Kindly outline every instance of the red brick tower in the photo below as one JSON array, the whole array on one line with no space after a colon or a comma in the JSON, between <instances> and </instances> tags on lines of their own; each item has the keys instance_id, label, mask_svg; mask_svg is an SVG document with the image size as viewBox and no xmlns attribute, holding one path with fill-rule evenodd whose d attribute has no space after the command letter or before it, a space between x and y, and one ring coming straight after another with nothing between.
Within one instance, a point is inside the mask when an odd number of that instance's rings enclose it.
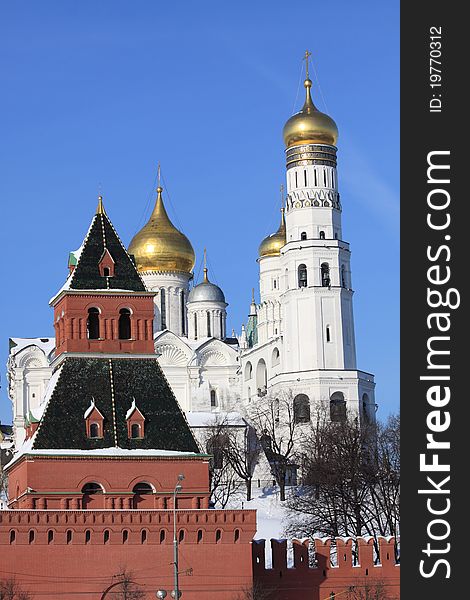
<instances>
[{"instance_id":1,"label":"red brick tower","mask_svg":"<svg viewBox=\"0 0 470 600\"><path fill-rule=\"evenodd\" d=\"M0 547L7 571L14 572L27 589L28 575L35 573L35 590L47 597L48 590L87 593L98 599L124 567L152 599L157 589L173 590L173 527L175 523L182 552L179 567L185 598L231 599L251 582L251 556L250 543L256 528L254 511L218 511L209 509L208 456L201 453L185 418L157 362L153 345L153 294L147 291L134 265L107 216L101 199L81 249L71 255L69 279L52 300L57 352L53 363L54 372L42 404L43 411L39 421L30 426L27 440L7 466L10 510L0 513L0 546L10 546L5 553ZM185 474L181 490L175 491L178 474ZM21 572L20 565L28 565L27 573Z\"/></svg>"}]
</instances>

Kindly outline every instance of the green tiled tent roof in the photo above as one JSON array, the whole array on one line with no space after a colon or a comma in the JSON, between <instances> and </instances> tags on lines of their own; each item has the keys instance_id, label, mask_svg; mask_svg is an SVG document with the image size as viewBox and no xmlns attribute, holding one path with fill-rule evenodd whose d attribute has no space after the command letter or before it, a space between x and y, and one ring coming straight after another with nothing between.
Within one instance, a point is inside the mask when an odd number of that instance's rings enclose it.
<instances>
[{"instance_id":1,"label":"green tiled tent roof","mask_svg":"<svg viewBox=\"0 0 470 600\"><path fill-rule=\"evenodd\" d=\"M84 243L78 261L73 257L76 262L76 266L69 283L68 288L72 290L97 290L101 289L139 291L147 291L132 259L125 249L107 215L103 211L95 215ZM114 277L104 277L100 275L99 264L101 258L107 248L115 264Z\"/></svg>"},{"instance_id":2,"label":"green tiled tent roof","mask_svg":"<svg viewBox=\"0 0 470 600\"><path fill-rule=\"evenodd\" d=\"M142 359L127 358L67 357L63 363L58 381L47 405L36 434L33 449L75 449L88 450L115 447L126 449L154 449L199 453L199 449L187 422L159 365L156 358ZM84 414L93 400L104 418L104 434L102 439L87 438ZM145 418L145 436L141 439L129 439L126 418L126 414L131 406L133 399Z\"/></svg>"}]
</instances>

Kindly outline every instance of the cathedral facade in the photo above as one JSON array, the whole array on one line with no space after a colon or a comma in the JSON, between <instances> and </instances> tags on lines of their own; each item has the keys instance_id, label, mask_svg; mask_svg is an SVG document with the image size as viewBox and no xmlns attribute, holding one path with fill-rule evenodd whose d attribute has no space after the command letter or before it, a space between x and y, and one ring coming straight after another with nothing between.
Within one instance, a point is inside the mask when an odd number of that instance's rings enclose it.
<instances>
[{"instance_id":1,"label":"cathedral facade","mask_svg":"<svg viewBox=\"0 0 470 600\"><path fill-rule=\"evenodd\" d=\"M173 225L165 209L163 188L159 185L154 209L148 222L131 240L128 249L147 291L154 294L153 343L161 367L190 425L199 426L214 415L238 412L267 396L292 395L298 422L309 422L313 410L321 404L328 407L332 420L343 420L348 414L366 422L375 419L374 375L357 369L353 309L353 291L349 245L343 238L337 168L337 127L332 118L317 109L313 103L307 65L304 106L284 126L283 134L286 158L286 190L278 230L261 242L259 249L259 303L253 295L246 324L241 325L238 335L227 336L227 302L223 290L210 281L210 274L205 263L203 280L196 284L194 278L195 253L189 239ZM9 392L13 407L16 447L24 441L27 428L38 420L57 350L54 338L29 339L11 338L8 368ZM129 333L130 339L138 340L149 320L138 318ZM69 255L70 278L82 261L83 247ZM112 273L113 257L104 256L101 268ZM114 327L100 313L95 316L101 327ZM92 320L82 324L88 335L92 335Z\"/></svg>"}]
</instances>

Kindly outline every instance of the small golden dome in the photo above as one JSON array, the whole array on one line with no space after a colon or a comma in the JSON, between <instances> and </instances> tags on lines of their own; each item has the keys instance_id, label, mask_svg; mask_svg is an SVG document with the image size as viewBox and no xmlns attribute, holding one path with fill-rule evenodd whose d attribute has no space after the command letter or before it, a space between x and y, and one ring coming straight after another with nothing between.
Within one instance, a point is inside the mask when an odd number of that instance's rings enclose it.
<instances>
[{"instance_id":1,"label":"small golden dome","mask_svg":"<svg viewBox=\"0 0 470 600\"><path fill-rule=\"evenodd\" d=\"M286 244L286 230L284 213L284 209L281 209L281 222L278 230L274 233L265 238L261 243L259 247L259 257L261 258L271 256L279 256L281 248Z\"/></svg>"},{"instance_id":2,"label":"small golden dome","mask_svg":"<svg viewBox=\"0 0 470 600\"><path fill-rule=\"evenodd\" d=\"M158 271L176 271L190 273L194 267L195 259L194 251L188 238L173 225L168 216L162 200L162 188L158 186L156 204L148 222L133 238L129 246L128 252L135 257L136 265L139 272Z\"/></svg>"},{"instance_id":3,"label":"small golden dome","mask_svg":"<svg viewBox=\"0 0 470 600\"><path fill-rule=\"evenodd\" d=\"M304 105L300 112L293 115L286 123L283 130L284 143L287 148L298 145L307 144L321 144L336 145L338 137L338 130L336 124L332 118L318 110L313 103L310 91L312 83L308 76L304 83L306 90L306 97Z\"/></svg>"}]
</instances>

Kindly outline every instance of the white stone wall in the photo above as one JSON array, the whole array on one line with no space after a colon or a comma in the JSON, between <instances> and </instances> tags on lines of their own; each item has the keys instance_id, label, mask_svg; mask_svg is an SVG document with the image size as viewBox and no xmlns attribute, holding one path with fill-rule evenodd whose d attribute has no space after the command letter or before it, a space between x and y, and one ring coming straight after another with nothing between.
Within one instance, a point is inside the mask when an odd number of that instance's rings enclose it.
<instances>
[{"instance_id":1,"label":"white stone wall","mask_svg":"<svg viewBox=\"0 0 470 600\"><path fill-rule=\"evenodd\" d=\"M213 338L190 341L177 336L171 332L164 332L155 338L155 348L162 369L183 411L208 411L229 410L239 402L240 398L239 352L222 341ZM211 406L211 399L215 402L215 406ZM216 394L211 397L211 390Z\"/></svg>"},{"instance_id":2,"label":"white stone wall","mask_svg":"<svg viewBox=\"0 0 470 600\"><path fill-rule=\"evenodd\" d=\"M187 312L186 305L189 293L189 282L192 276L190 274L179 272L149 272L142 273L142 277L148 289L157 293L154 299L155 307L154 332L159 332L165 329L169 330L180 336L187 336L188 332ZM164 292L165 298L162 303L162 289ZM162 315L162 306L164 306L164 315Z\"/></svg>"},{"instance_id":3,"label":"white stone wall","mask_svg":"<svg viewBox=\"0 0 470 600\"><path fill-rule=\"evenodd\" d=\"M30 412L35 413L40 409L48 382L52 374L52 370L49 363L50 344L37 345L32 339L30 344L22 340L23 345L18 346L19 349L13 348L9 356L8 367L9 395L12 405L15 446L21 445L25 438L25 424Z\"/></svg>"},{"instance_id":4,"label":"white stone wall","mask_svg":"<svg viewBox=\"0 0 470 600\"><path fill-rule=\"evenodd\" d=\"M212 337L223 340L226 336L226 304L221 302L210 301L201 301L187 303L188 335L191 340L203 339L208 337ZM208 327L208 318L209 320L209 330Z\"/></svg>"}]
</instances>

